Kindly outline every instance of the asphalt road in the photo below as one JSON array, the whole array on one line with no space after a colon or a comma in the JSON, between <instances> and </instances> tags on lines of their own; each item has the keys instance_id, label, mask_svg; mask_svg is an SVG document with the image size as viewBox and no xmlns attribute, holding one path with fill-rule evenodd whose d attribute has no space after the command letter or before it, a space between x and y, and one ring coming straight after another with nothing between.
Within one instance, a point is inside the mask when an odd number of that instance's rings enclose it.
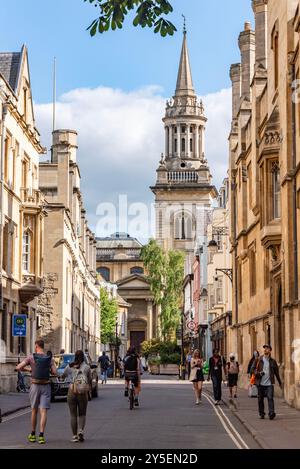
<instances>
[{"instance_id":1,"label":"asphalt road","mask_svg":"<svg viewBox=\"0 0 300 469\"><path fill-rule=\"evenodd\" d=\"M128 401L123 395L123 385L117 384L108 384L100 387L98 398L89 403L88 410L86 432L86 441L82 443L72 443L69 421L69 412L65 400L52 404L49 414L46 436L47 443L44 447L37 444L31 444L26 441L27 435L30 431L30 414L28 410L12 416L0 425L0 448L24 449L31 448L41 449L46 448L67 448L80 449L85 448L108 449L229 449L254 449L258 448L256 443L244 428L224 405L216 408L210 399L209 395L210 385L206 389L201 406L195 406L192 388L189 383L181 384L166 380L157 382L147 379L143 385L140 408L130 411Z\"/></svg>"}]
</instances>

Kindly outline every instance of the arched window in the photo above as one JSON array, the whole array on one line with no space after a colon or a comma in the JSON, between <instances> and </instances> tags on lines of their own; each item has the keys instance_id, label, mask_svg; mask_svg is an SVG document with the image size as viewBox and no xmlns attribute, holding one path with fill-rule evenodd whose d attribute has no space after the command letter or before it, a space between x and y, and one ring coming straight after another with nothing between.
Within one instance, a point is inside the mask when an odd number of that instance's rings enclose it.
<instances>
[{"instance_id":1,"label":"arched window","mask_svg":"<svg viewBox=\"0 0 300 469\"><path fill-rule=\"evenodd\" d=\"M131 267L130 272L132 274L144 274L144 269L141 267L136 266L132 268Z\"/></svg>"},{"instance_id":2,"label":"arched window","mask_svg":"<svg viewBox=\"0 0 300 469\"><path fill-rule=\"evenodd\" d=\"M189 214L182 212L176 216L174 226L174 236L176 240L192 240L193 238L193 223L192 218Z\"/></svg>"},{"instance_id":3,"label":"arched window","mask_svg":"<svg viewBox=\"0 0 300 469\"><path fill-rule=\"evenodd\" d=\"M175 139L174 143L175 143L174 147L175 145L175 153L177 153L177 139Z\"/></svg>"},{"instance_id":4,"label":"arched window","mask_svg":"<svg viewBox=\"0 0 300 469\"><path fill-rule=\"evenodd\" d=\"M190 142L190 152L193 152L193 140L191 137Z\"/></svg>"},{"instance_id":5,"label":"arched window","mask_svg":"<svg viewBox=\"0 0 300 469\"><path fill-rule=\"evenodd\" d=\"M97 272L102 276L105 281L109 282L110 280L110 269L106 267L101 267L97 269Z\"/></svg>"}]
</instances>

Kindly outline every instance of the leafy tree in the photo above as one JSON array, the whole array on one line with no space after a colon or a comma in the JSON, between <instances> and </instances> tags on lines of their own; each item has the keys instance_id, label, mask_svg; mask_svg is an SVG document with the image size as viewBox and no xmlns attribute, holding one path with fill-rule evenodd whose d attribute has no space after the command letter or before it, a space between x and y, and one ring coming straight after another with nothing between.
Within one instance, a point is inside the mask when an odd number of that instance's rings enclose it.
<instances>
[{"instance_id":1,"label":"leafy tree","mask_svg":"<svg viewBox=\"0 0 300 469\"><path fill-rule=\"evenodd\" d=\"M149 244L142 249L141 257L148 272L148 276L152 293L154 298L155 303L161 307L160 321L161 331L164 339L171 339L180 323L182 298L182 288L184 277L184 253L172 250L166 252L157 244L155 240L150 240Z\"/></svg>"},{"instance_id":2,"label":"leafy tree","mask_svg":"<svg viewBox=\"0 0 300 469\"><path fill-rule=\"evenodd\" d=\"M115 336L115 329L117 317L118 307L116 300L114 298L110 298L108 293L105 288L102 287L100 290L101 324L101 340L102 344L113 343L116 341Z\"/></svg>"},{"instance_id":3,"label":"leafy tree","mask_svg":"<svg viewBox=\"0 0 300 469\"><path fill-rule=\"evenodd\" d=\"M167 15L173 11L173 7L168 0L85 0L83 1L88 2L100 10L99 17L94 20L88 28L92 37L99 33L103 33L109 30L121 29L127 15L131 10L135 10L135 16L133 22L134 26L148 27L154 30L155 33L160 33L162 37L169 35L173 35L177 28L169 21L165 19L165 15Z\"/></svg>"}]
</instances>

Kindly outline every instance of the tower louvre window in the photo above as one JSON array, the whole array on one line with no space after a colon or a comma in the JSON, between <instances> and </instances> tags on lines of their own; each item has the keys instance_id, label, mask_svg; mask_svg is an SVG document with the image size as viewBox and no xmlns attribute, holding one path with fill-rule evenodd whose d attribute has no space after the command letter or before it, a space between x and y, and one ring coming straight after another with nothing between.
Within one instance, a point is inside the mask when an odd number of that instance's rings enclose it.
<instances>
[{"instance_id":1,"label":"tower louvre window","mask_svg":"<svg viewBox=\"0 0 300 469\"><path fill-rule=\"evenodd\" d=\"M193 239L193 224L192 217L188 214L183 212L176 216L175 221L175 231L174 236L176 240L189 240Z\"/></svg>"},{"instance_id":2,"label":"tower louvre window","mask_svg":"<svg viewBox=\"0 0 300 469\"><path fill-rule=\"evenodd\" d=\"M182 138L182 152L185 152L186 150L186 142L185 138Z\"/></svg>"},{"instance_id":3,"label":"tower louvre window","mask_svg":"<svg viewBox=\"0 0 300 469\"><path fill-rule=\"evenodd\" d=\"M177 140L176 138L174 144L175 142L175 153L177 153Z\"/></svg>"},{"instance_id":4,"label":"tower louvre window","mask_svg":"<svg viewBox=\"0 0 300 469\"><path fill-rule=\"evenodd\" d=\"M190 139L190 152L193 152L193 139Z\"/></svg>"},{"instance_id":5,"label":"tower louvre window","mask_svg":"<svg viewBox=\"0 0 300 469\"><path fill-rule=\"evenodd\" d=\"M186 126L182 126L181 128L181 132L184 133L186 133Z\"/></svg>"}]
</instances>

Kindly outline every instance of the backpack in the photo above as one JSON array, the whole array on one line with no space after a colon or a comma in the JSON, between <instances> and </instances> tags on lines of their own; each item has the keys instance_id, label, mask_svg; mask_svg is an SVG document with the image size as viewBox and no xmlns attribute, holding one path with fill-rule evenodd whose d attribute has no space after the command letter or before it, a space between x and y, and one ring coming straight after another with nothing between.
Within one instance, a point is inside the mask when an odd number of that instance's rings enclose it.
<instances>
[{"instance_id":1,"label":"backpack","mask_svg":"<svg viewBox=\"0 0 300 469\"><path fill-rule=\"evenodd\" d=\"M110 364L108 357L104 356L101 356L99 360L101 369L105 371L109 368L109 364Z\"/></svg>"},{"instance_id":2,"label":"backpack","mask_svg":"<svg viewBox=\"0 0 300 469\"><path fill-rule=\"evenodd\" d=\"M229 362L228 365L228 373L231 374L238 374L239 372L239 366L238 362Z\"/></svg>"},{"instance_id":3,"label":"backpack","mask_svg":"<svg viewBox=\"0 0 300 469\"><path fill-rule=\"evenodd\" d=\"M136 355L130 355L126 357L125 358L124 362L125 366L125 371L137 371L138 367L138 359Z\"/></svg>"},{"instance_id":4,"label":"backpack","mask_svg":"<svg viewBox=\"0 0 300 469\"><path fill-rule=\"evenodd\" d=\"M73 393L76 394L84 394L88 393L90 389L90 385L89 385L87 376L83 372L81 369L78 369L73 379L72 388Z\"/></svg>"},{"instance_id":5,"label":"backpack","mask_svg":"<svg viewBox=\"0 0 300 469\"><path fill-rule=\"evenodd\" d=\"M33 370L32 371L32 375L33 383L36 384L48 384L50 379L50 373L52 362L52 357L48 355L40 354L33 354L34 364Z\"/></svg>"}]
</instances>

